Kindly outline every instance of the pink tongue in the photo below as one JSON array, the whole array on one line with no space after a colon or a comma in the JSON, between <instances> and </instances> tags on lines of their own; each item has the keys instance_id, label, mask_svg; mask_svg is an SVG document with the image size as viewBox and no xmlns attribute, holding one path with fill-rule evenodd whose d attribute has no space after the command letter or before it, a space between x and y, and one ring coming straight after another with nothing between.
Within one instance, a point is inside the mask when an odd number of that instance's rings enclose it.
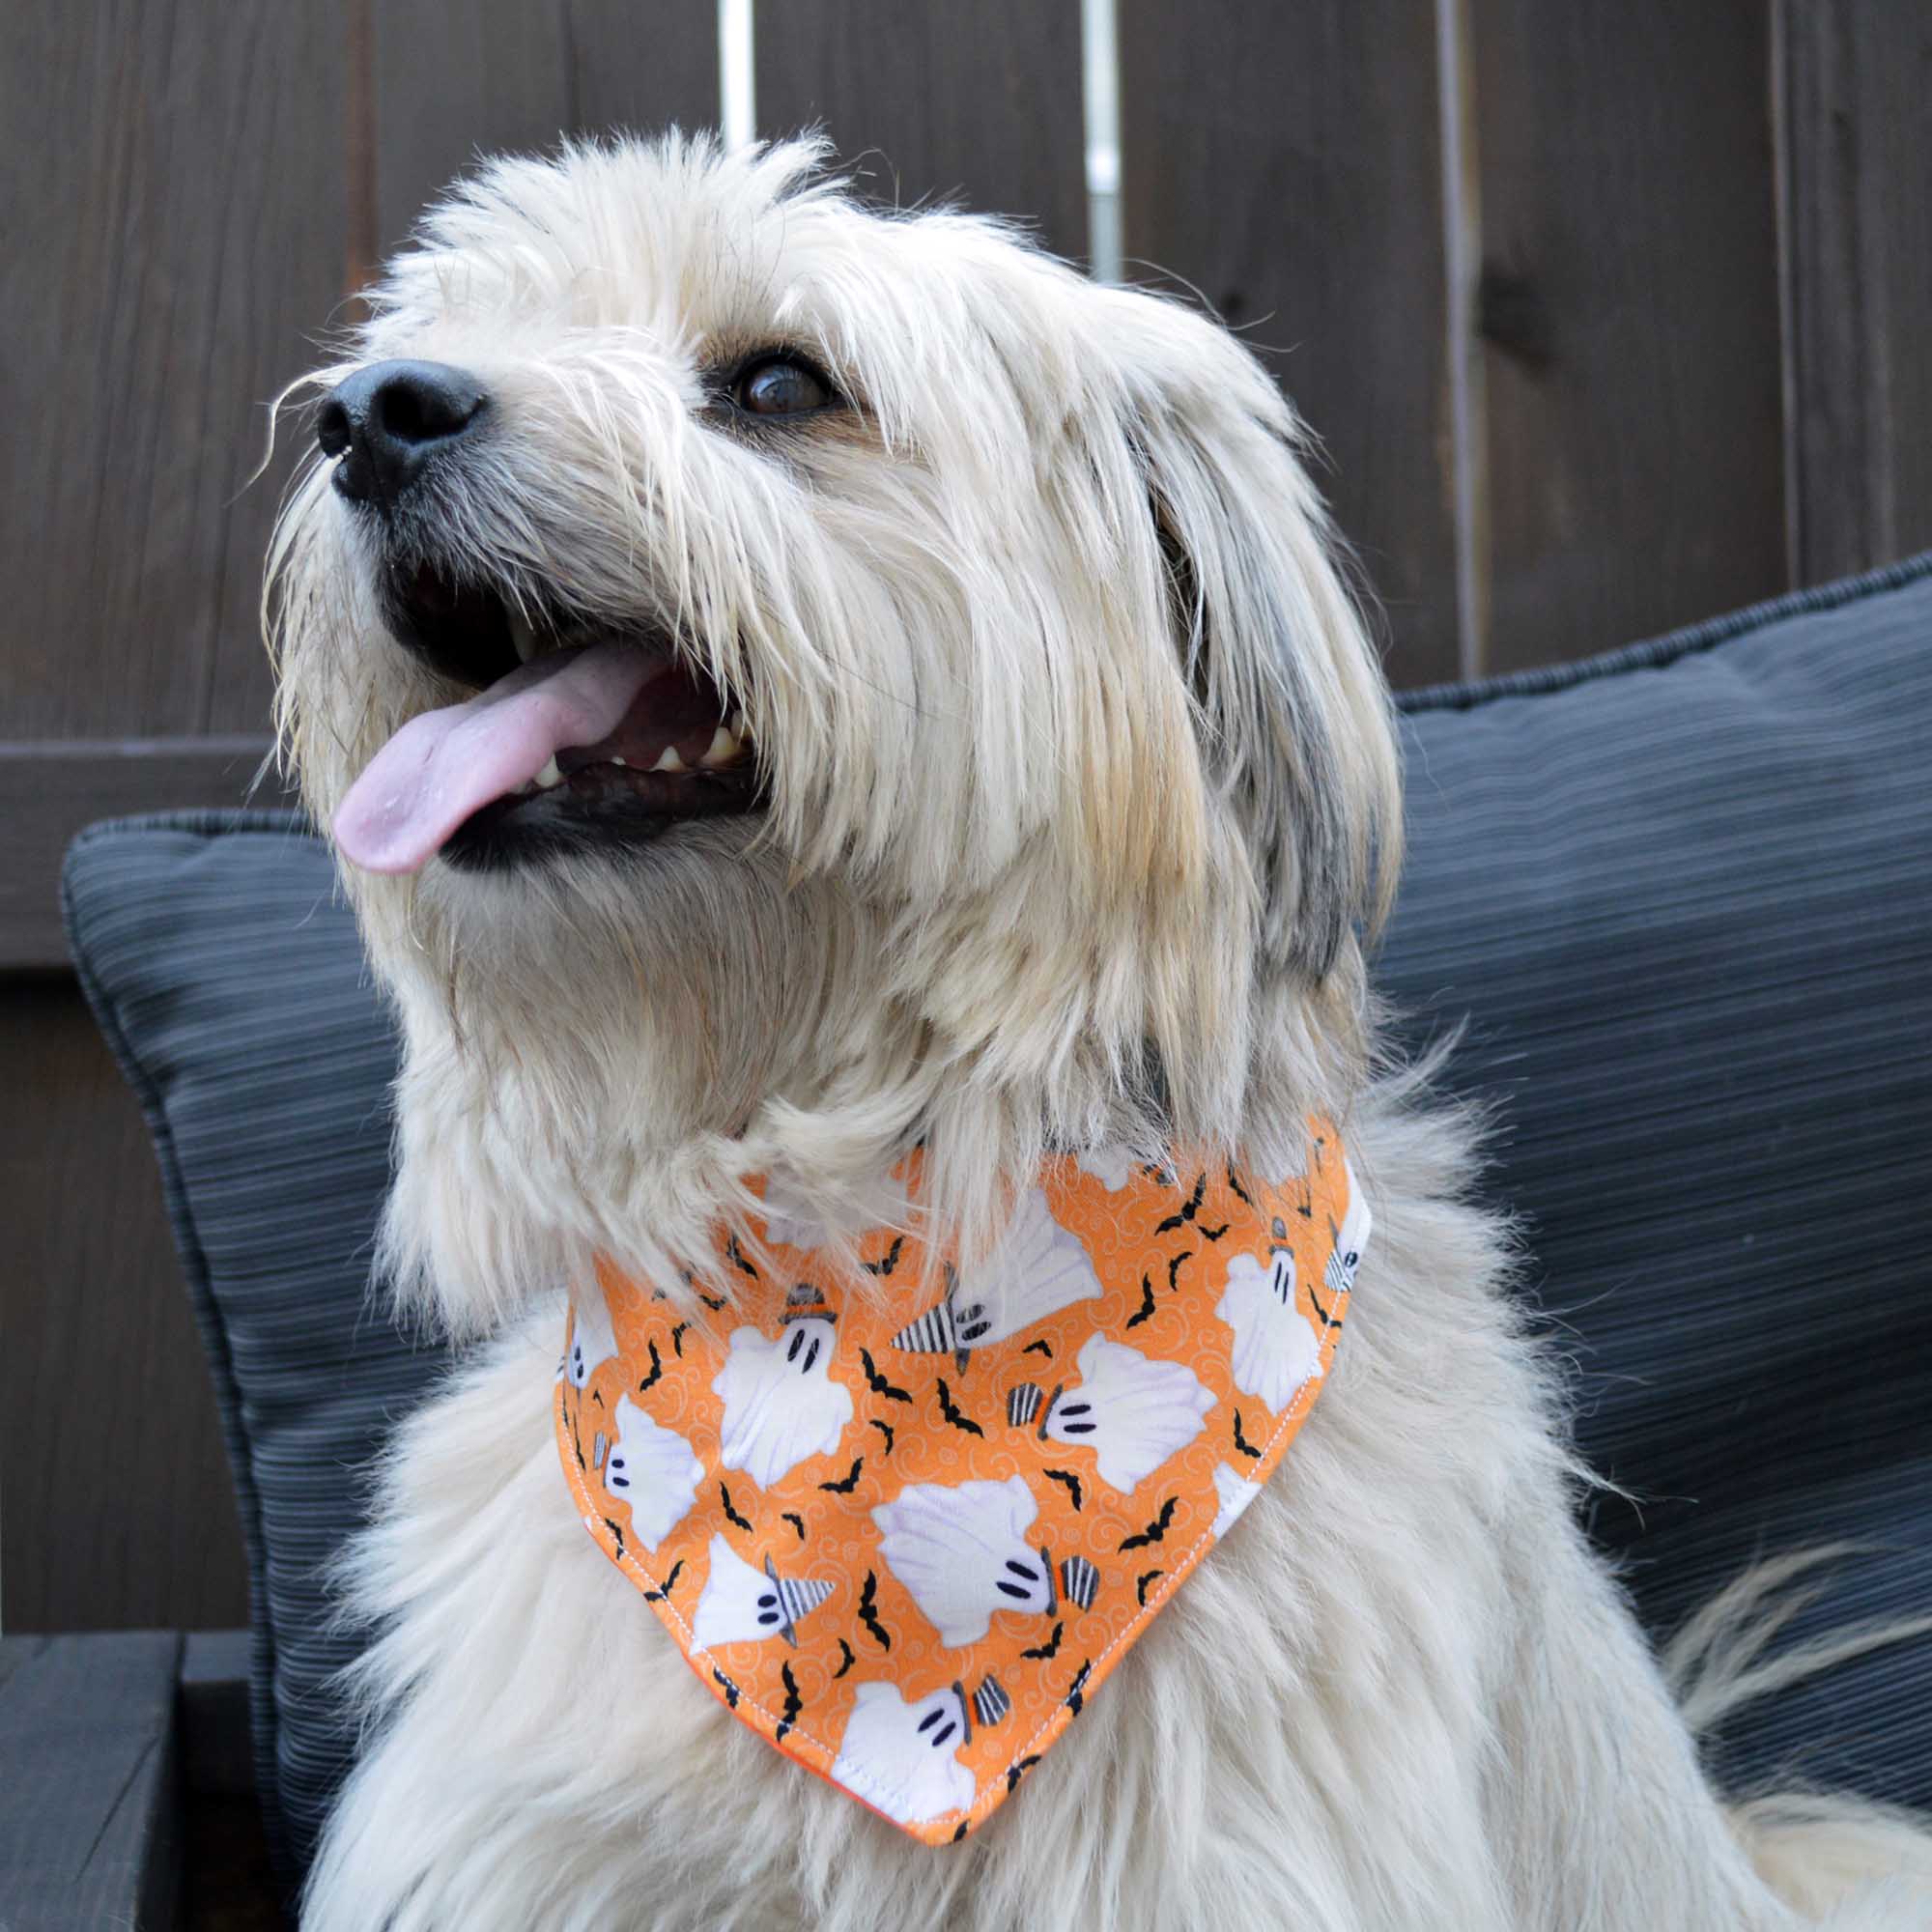
<instances>
[{"instance_id":1,"label":"pink tongue","mask_svg":"<svg viewBox=\"0 0 1932 1932\"><path fill-rule=\"evenodd\" d=\"M647 681L666 662L661 654L629 644L604 643L545 656L512 672L469 701L413 718L379 752L343 798L331 827L338 848L355 865L378 873L410 873L421 868L461 823L480 808L538 776L548 760L564 748L592 745L611 735Z\"/></svg>"}]
</instances>

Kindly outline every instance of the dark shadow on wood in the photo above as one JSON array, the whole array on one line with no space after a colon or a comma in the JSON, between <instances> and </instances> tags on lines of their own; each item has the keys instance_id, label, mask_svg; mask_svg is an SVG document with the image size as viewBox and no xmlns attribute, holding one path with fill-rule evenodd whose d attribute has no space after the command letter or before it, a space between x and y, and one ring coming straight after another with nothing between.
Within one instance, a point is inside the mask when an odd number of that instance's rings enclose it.
<instances>
[{"instance_id":1,"label":"dark shadow on wood","mask_svg":"<svg viewBox=\"0 0 1932 1932\"><path fill-rule=\"evenodd\" d=\"M755 17L757 119L761 135L781 137L822 124L867 193L891 207L954 201L973 211L1019 217L1034 227L1045 247L1071 260L1085 260L1087 225L1078 7L1025 0L980 0L973 6L906 6L899 0L761 0Z\"/></svg>"}]
</instances>

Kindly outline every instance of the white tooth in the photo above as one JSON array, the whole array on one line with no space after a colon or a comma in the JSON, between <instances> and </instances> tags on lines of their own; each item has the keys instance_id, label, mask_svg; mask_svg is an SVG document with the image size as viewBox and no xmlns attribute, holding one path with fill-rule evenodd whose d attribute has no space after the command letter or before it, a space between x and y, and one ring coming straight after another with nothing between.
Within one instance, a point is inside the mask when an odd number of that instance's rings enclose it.
<instances>
[{"instance_id":1,"label":"white tooth","mask_svg":"<svg viewBox=\"0 0 1932 1932\"><path fill-rule=\"evenodd\" d=\"M564 781L554 755L552 754L536 776L536 782L539 788L549 788L559 784Z\"/></svg>"},{"instance_id":2,"label":"white tooth","mask_svg":"<svg viewBox=\"0 0 1932 1932\"><path fill-rule=\"evenodd\" d=\"M713 768L724 765L734 761L740 751L738 740L730 730L722 724L715 729L712 743L700 760L701 766Z\"/></svg>"},{"instance_id":3,"label":"white tooth","mask_svg":"<svg viewBox=\"0 0 1932 1932\"><path fill-rule=\"evenodd\" d=\"M748 728L742 710L735 710L730 719L728 727L733 737L743 739L748 733Z\"/></svg>"},{"instance_id":4,"label":"white tooth","mask_svg":"<svg viewBox=\"0 0 1932 1932\"><path fill-rule=\"evenodd\" d=\"M628 761L620 755L613 755L606 761L620 768L627 767Z\"/></svg>"},{"instance_id":5,"label":"white tooth","mask_svg":"<svg viewBox=\"0 0 1932 1932\"><path fill-rule=\"evenodd\" d=\"M522 611L513 609L509 612L509 628L513 643L522 662L527 663L537 655L537 646L532 628L527 617Z\"/></svg>"},{"instance_id":6,"label":"white tooth","mask_svg":"<svg viewBox=\"0 0 1932 1932\"><path fill-rule=\"evenodd\" d=\"M686 768L675 747L667 747L651 769L655 772L669 773L674 774L683 772Z\"/></svg>"}]
</instances>

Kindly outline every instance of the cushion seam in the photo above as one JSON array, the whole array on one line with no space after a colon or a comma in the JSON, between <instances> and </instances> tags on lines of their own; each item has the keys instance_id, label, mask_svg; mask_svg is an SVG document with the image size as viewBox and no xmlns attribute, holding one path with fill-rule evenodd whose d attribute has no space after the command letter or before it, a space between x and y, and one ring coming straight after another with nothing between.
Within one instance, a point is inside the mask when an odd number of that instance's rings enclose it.
<instances>
[{"instance_id":1,"label":"cushion seam","mask_svg":"<svg viewBox=\"0 0 1932 1932\"><path fill-rule=\"evenodd\" d=\"M1446 711L1470 711L1505 698L1553 696L1632 671L1662 668L1797 616L1841 609L1902 589L1932 575L1932 550L1854 577L1795 590L1660 636L1570 663L1535 668L1475 680L1432 685L1395 694L1396 708L1404 717Z\"/></svg>"}]
</instances>

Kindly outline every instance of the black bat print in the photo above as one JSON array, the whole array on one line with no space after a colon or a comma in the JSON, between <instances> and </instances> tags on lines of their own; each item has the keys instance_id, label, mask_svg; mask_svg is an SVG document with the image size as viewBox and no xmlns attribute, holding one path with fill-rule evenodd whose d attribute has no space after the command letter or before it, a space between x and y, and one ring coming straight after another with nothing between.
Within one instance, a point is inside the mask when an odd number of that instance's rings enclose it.
<instances>
[{"instance_id":1,"label":"black bat print","mask_svg":"<svg viewBox=\"0 0 1932 1932\"><path fill-rule=\"evenodd\" d=\"M882 1648L889 1652L893 1646L891 1634L879 1617L876 1606L877 1580L875 1572L867 1571L861 1594L858 1610L862 1624Z\"/></svg>"},{"instance_id":2,"label":"black bat print","mask_svg":"<svg viewBox=\"0 0 1932 1932\"><path fill-rule=\"evenodd\" d=\"M1084 1691L1092 1667L1091 1660L1084 1661L1069 1688L1065 1701L1070 1712L1077 1717L1084 1707Z\"/></svg>"},{"instance_id":3,"label":"black bat print","mask_svg":"<svg viewBox=\"0 0 1932 1932\"><path fill-rule=\"evenodd\" d=\"M1141 1574L1136 1582L1137 1603L1144 1608L1146 1605L1148 1586L1165 1574L1163 1570L1155 1568Z\"/></svg>"},{"instance_id":4,"label":"black bat print","mask_svg":"<svg viewBox=\"0 0 1932 1932\"><path fill-rule=\"evenodd\" d=\"M1172 1522L1178 1504L1178 1497L1169 1497L1162 1505L1158 1514L1142 1531L1128 1536L1118 1546L1122 1552L1164 1541L1165 1535Z\"/></svg>"},{"instance_id":5,"label":"black bat print","mask_svg":"<svg viewBox=\"0 0 1932 1932\"><path fill-rule=\"evenodd\" d=\"M793 1726L805 1704L788 1662L781 1665L781 1679L785 1687L786 1694L781 1717L774 1733L774 1742L781 1742Z\"/></svg>"},{"instance_id":6,"label":"black bat print","mask_svg":"<svg viewBox=\"0 0 1932 1932\"><path fill-rule=\"evenodd\" d=\"M1038 1353L1048 1360L1053 1359L1053 1351L1050 1344L1041 1338L1028 1344L1022 1353Z\"/></svg>"},{"instance_id":7,"label":"black bat print","mask_svg":"<svg viewBox=\"0 0 1932 1932\"><path fill-rule=\"evenodd\" d=\"M884 1456L891 1458L895 1442L895 1433L890 1424L879 1418L868 1418L870 1425L881 1433L885 1440Z\"/></svg>"},{"instance_id":8,"label":"black bat print","mask_svg":"<svg viewBox=\"0 0 1932 1932\"><path fill-rule=\"evenodd\" d=\"M1311 1305L1325 1328L1335 1325L1328 1310L1323 1308L1317 1295L1311 1281L1307 1290Z\"/></svg>"},{"instance_id":9,"label":"black bat print","mask_svg":"<svg viewBox=\"0 0 1932 1932\"><path fill-rule=\"evenodd\" d=\"M662 1378L663 1369L659 1349L654 1340L647 1344L651 1366L649 1374L639 1382L639 1393L646 1392Z\"/></svg>"},{"instance_id":10,"label":"black bat print","mask_svg":"<svg viewBox=\"0 0 1932 1932\"><path fill-rule=\"evenodd\" d=\"M1254 1445L1245 1437L1242 1427L1240 1411L1236 1408L1234 1412L1233 1423L1233 1437L1235 1446L1238 1452L1252 1459L1259 1460L1263 1454L1262 1449Z\"/></svg>"},{"instance_id":11,"label":"black bat print","mask_svg":"<svg viewBox=\"0 0 1932 1932\"><path fill-rule=\"evenodd\" d=\"M1255 1205L1252 1198L1242 1184L1231 1161L1227 1166L1227 1180L1232 1191L1248 1206L1252 1208Z\"/></svg>"},{"instance_id":12,"label":"black bat print","mask_svg":"<svg viewBox=\"0 0 1932 1932\"><path fill-rule=\"evenodd\" d=\"M1207 1241L1217 1242L1228 1231L1229 1224L1224 1223L1220 1227L1211 1229L1203 1224L1197 1224L1198 1231Z\"/></svg>"},{"instance_id":13,"label":"black bat print","mask_svg":"<svg viewBox=\"0 0 1932 1932\"><path fill-rule=\"evenodd\" d=\"M714 1679L722 1689L728 1708L735 1710L739 1701L740 1693L737 1686L721 1671L714 1667L713 1674Z\"/></svg>"},{"instance_id":14,"label":"black bat print","mask_svg":"<svg viewBox=\"0 0 1932 1932\"><path fill-rule=\"evenodd\" d=\"M1039 1754L1036 1753L1022 1758L1009 1767L1007 1774L1009 1796L1015 1789L1026 1772L1031 1769L1039 1762Z\"/></svg>"},{"instance_id":15,"label":"black bat print","mask_svg":"<svg viewBox=\"0 0 1932 1932\"><path fill-rule=\"evenodd\" d=\"M806 1541L807 1533L805 1521L799 1514L792 1512L783 1512L781 1519L793 1526L800 1541Z\"/></svg>"},{"instance_id":16,"label":"black bat print","mask_svg":"<svg viewBox=\"0 0 1932 1932\"><path fill-rule=\"evenodd\" d=\"M683 1559L679 1559L659 1586L642 1592L645 1601L653 1603L668 1600L684 1566Z\"/></svg>"},{"instance_id":17,"label":"black bat print","mask_svg":"<svg viewBox=\"0 0 1932 1932\"><path fill-rule=\"evenodd\" d=\"M603 1519L605 1526L612 1533L615 1544L615 1553L620 1562L624 1555L625 1542L622 1527L613 1520L607 1518Z\"/></svg>"},{"instance_id":18,"label":"black bat print","mask_svg":"<svg viewBox=\"0 0 1932 1932\"><path fill-rule=\"evenodd\" d=\"M703 1303L715 1312L722 1311L727 1304L724 1297L715 1297L697 1289L695 1276L690 1269L680 1269L679 1273L682 1283L696 1293Z\"/></svg>"},{"instance_id":19,"label":"black bat print","mask_svg":"<svg viewBox=\"0 0 1932 1932\"><path fill-rule=\"evenodd\" d=\"M1142 1282L1142 1300L1137 1310L1125 1322L1125 1328L1130 1329L1142 1324L1153 1316L1156 1311L1156 1303L1149 1274L1144 1272Z\"/></svg>"},{"instance_id":20,"label":"black bat print","mask_svg":"<svg viewBox=\"0 0 1932 1932\"><path fill-rule=\"evenodd\" d=\"M1176 1214L1168 1217L1157 1224L1154 1232L1155 1236L1175 1231L1189 1223L1193 1222L1205 1196L1206 1176L1205 1169L1197 1179L1190 1198Z\"/></svg>"},{"instance_id":21,"label":"black bat print","mask_svg":"<svg viewBox=\"0 0 1932 1932\"><path fill-rule=\"evenodd\" d=\"M725 1250L726 1259L753 1280L759 1279L758 1271L752 1262L744 1255L736 1235L727 1236Z\"/></svg>"},{"instance_id":22,"label":"black bat print","mask_svg":"<svg viewBox=\"0 0 1932 1932\"><path fill-rule=\"evenodd\" d=\"M863 1466L864 1457L856 1457L846 1477L839 1480L822 1482L817 1486L822 1492L842 1494L851 1494L856 1488Z\"/></svg>"},{"instance_id":23,"label":"black bat print","mask_svg":"<svg viewBox=\"0 0 1932 1932\"><path fill-rule=\"evenodd\" d=\"M1044 1645L1022 1650L1021 1657L1033 1661L1050 1661L1058 1655L1065 1624L1057 1621L1050 1637Z\"/></svg>"},{"instance_id":24,"label":"black bat print","mask_svg":"<svg viewBox=\"0 0 1932 1932\"><path fill-rule=\"evenodd\" d=\"M1179 1269L1184 1261L1192 1257L1193 1250L1183 1250L1170 1258L1168 1265L1169 1287L1171 1292L1177 1289Z\"/></svg>"},{"instance_id":25,"label":"black bat print","mask_svg":"<svg viewBox=\"0 0 1932 1932\"><path fill-rule=\"evenodd\" d=\"M1068 1490L1074 1508L1078 1511L1084 1507L1082 1486L1077 1473L1056 1468L1048 1468L1041 1471L1045 1478L1060 1484Z\"/></svg>"},{"instance_id":26,"label":"black bat print","mask_svg":"<svg viewBox=\"0 0 1932 1932\"><path fill-rule=\"evenodd\" d=\"M888 1399L909 1404L914 1400L908 1391L892 1383L877 1368L869 1350L862 1347L860 1350L860 1358L869 1390Z\"/></svg>"},{"instance_id":27,"label":"black bat print","mask_svg":"<svg viewBox=\"0 0 1932 1932\"><path fill-rule=\"evenodd\" d=\"M886 1255L877 1262L861 1263L866 1271L876 1276L889 1277L894 1273L901 1257L904 1241L903 1235L895 1237Z\"/></svg>"},{"instance_id":28,"label":"black bat print","mask_svg":"<svg viewBox=\"0 0 1932 1932\"><path fill-rule=\"evenodd\" d=\"M591 1393L591 1398L598 1406L606 1406L600 1391L593 1390Z\"/></svg>"},{"instance_id":29,"label":"black bat print","mask_svg":"<svg viewBox=\"0 0 1932 1932\"><path fill-rule=\"evenodd\" d=\"M965 1414L953 1401L945 1378L937 1378L936 1388L942 1417L949 1424L974 1435L983 1437L984 1432L980 1425Z\"/></svg>"},{"instance_id":30,"label":"black bat print","mask_svg":"<svg viewBox=\"0 0 1932 1932\"><path fill-rule=\"evenodd\" d=\"M834 1674L834 1681L840 1679L853 1667L856 1662L856 1655L852 1650L847 1640L841 1636L838 1640L842 1656L839 1667Z\"/></svg>"},{"instance_id":31,"label":"black bat print","mask_svg":"<svg viewBox=\"0 0 1932 1932\"><path fill-rule=\"evenodd\" d=\"M675 1354L681 1359L682 1353L682 1342L689 1325L687 1322L679 1321L669 1333Z\"/></svg>"},{"instance_id":32,"label":"black bat print","mask_svg":"<svg viewBox=\"0 0 1932 1932\"><path fill-rule=\"evenodd\" d=\"M753 1531L753 1525L750 1520L737 1512L732 1503L727 1486L721 1480L720 1487L724 1512L728 1521L748 1533Z\"/></svg>"}]
</instances>

